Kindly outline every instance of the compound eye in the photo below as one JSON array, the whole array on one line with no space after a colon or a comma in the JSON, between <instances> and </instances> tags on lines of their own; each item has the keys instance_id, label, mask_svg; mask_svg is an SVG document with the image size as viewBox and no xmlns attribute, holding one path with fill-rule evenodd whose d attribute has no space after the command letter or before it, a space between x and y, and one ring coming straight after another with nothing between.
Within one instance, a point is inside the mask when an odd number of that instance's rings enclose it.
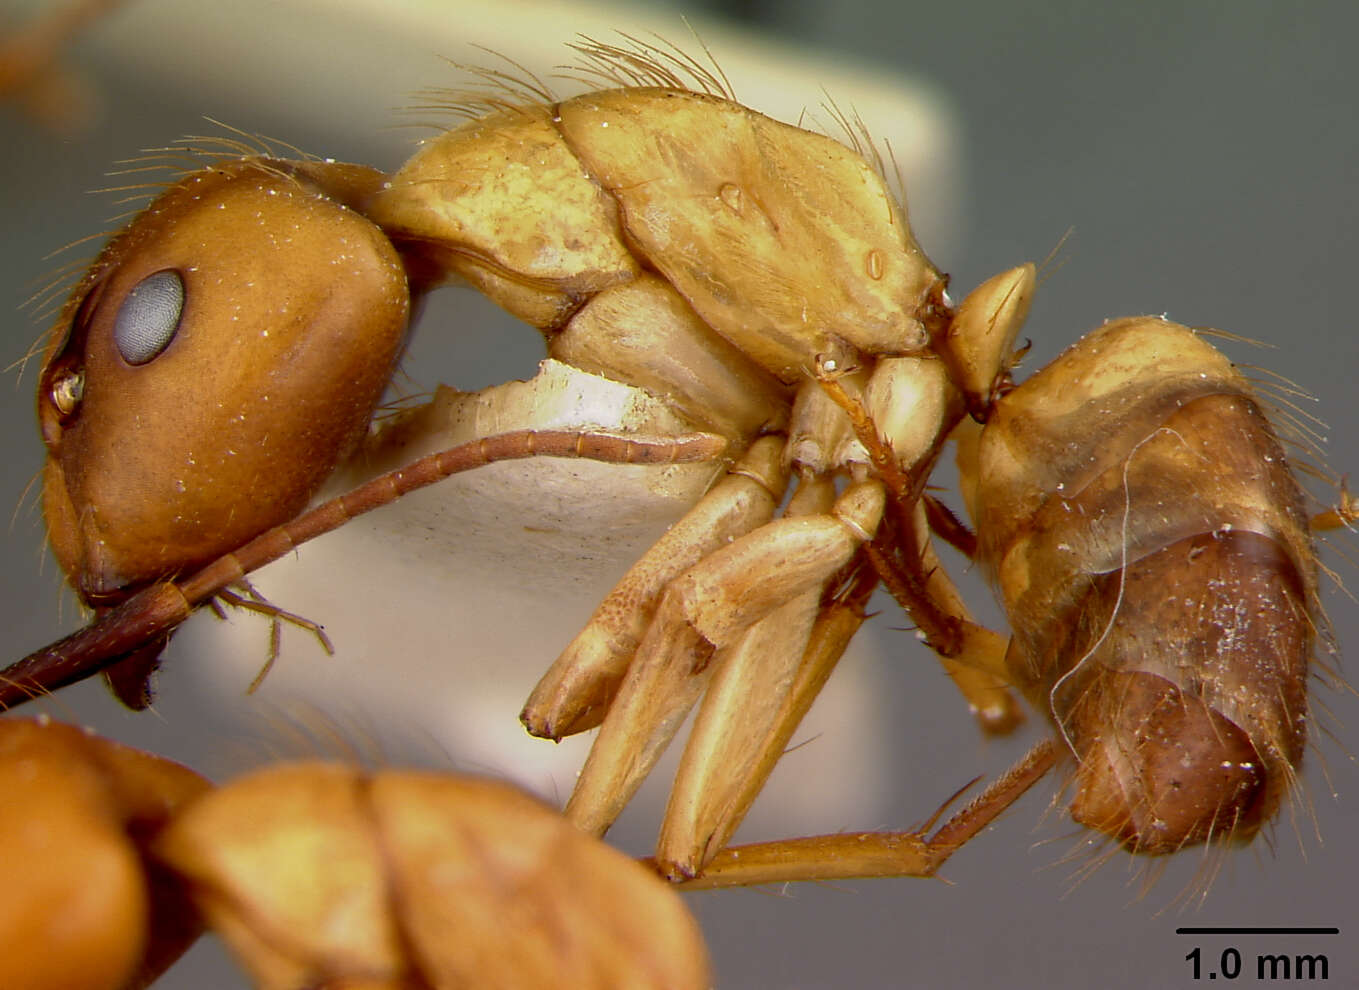
<instances>
[{"instance_id":1,"label":"compound eye","mask_svg":"<svg viewBox=\"0 0 1359 990\"><path fill-rule=\"evenodd\" d=\"M135 286L124 299L116 317L113 329L114 342L122 358L132 365L142 365L151 361L167 347L176 334L183 311L185 290L181 276L175 270L164 270L148 276Z\"/></svg>"}]
</instances>

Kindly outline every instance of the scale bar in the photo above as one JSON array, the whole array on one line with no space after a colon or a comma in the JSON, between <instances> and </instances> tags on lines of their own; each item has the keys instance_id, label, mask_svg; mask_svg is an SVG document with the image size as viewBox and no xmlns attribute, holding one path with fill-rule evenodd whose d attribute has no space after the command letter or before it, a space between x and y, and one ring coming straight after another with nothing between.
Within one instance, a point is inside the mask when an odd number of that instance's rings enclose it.
<instances>
[{"instance_id":1,"label":"scale bar","mask_svg":"<svg viewBox=\"0 0 1359 990\"><path fill-rule=\"evenodd\" d=\"M1181 927L1176 929L1176 935L1338 935L1340 930L1336 927Z\"/></svg>"}]
</instances>

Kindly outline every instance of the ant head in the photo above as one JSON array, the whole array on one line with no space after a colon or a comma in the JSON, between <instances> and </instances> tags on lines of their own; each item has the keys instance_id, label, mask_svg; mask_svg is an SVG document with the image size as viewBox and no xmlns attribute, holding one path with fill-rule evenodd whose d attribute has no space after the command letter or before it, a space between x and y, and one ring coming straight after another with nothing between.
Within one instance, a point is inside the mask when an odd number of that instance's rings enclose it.
<instances>
[{"instance_id":1,"label":"ant head","mask_svg":"<svg viewBox=\"0 0 1359 990\"><path fill-rule=\"evenodd\" d=\"M140 585L200 565L295 515L361 435L387 382L408 322L409 298L401 260L380 229L346 205L381 184L382 173L350 166L251 158L219 163L184 176L170 186L106 247L67 303L50 336L39 384L38 413L48 457L44 477L44 509L55 555L86 603L115 602Z\"/></svg>"}]
</instances>

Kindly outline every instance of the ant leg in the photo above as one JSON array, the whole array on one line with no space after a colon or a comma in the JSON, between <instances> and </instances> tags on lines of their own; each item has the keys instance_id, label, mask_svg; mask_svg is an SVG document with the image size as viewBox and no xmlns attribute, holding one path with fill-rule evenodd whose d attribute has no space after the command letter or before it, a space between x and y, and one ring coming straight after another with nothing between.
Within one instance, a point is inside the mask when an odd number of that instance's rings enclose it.
<instances>
[{"instance_id":1,"label":"ant leg","mask_svg":"<svg viewBox=\"0 0 1359 990\"><path fill-rule=\"evenodd\" d=\"M751 638L766 647L770 636L755 636L774 622L781 622L786 605L752 629L737 653L729 658L716 674L695 721L673 787L659 837L656 857L662 871L673 879L699 875L713 856L726 846L787 749L788 744L866 617L866 605L878 581L877 574L860 555L850 564L844 577L832 577L809 635L785 652L798 660L788 672L781 669L786 659L770 649L750 650Z\"/></svg>"},{"instance_id":2,"label":"ant leg","mask_svg":"<svg viewBox=\"0 0 1359 990\"><path fill-rule=\"evenodd\" d=\"M1352 529L1359 518L1359 497L1354 496L1348 489L1348 478L1343 478L1340 483L1339 497L1336 505L1313 516L1310 522L1311 529L1317 532L1328 531L1341 528Z\"/></svg>"},{"instance_id":3,"label":"ant leg","mask_svg":"<svg viewBox=\"0 0 1359 990\"><path fill-rule=\"evenodd\" d=\"M521 720L531 735L554 740L599 726L620 685L657 610L663 592L675 578L709 554L769 522L787 486L787 474L782 465L784 438L773 435L759 438L718 483L636 562L597 608L589 621L539 681L523 709Z\"/></svg>"},{"instance_id":4,"label":"ant leg","mask_svg":"<svg viewBox=\"0 0 1359 990\"><path fill-rule=\"evenodd\" d=\"M809 591L818 590L853 559L881 519L885 494L877 481L852 485L837 499L832 513L776 520L713 553L672 582L605 719L566 809L567 816L585 831L600 835L609 827L653 766L731 648L737 645L753 625L779 607Z\"/></svg>"},{"instance_id":5,"label":"ant leg","mask_svg":"<svg viewBox=\"0 0 1359 990\"><path fill-rule=\"evenodd\" d=\"M244 595L228 589L220 592L215 600L224 602L234 607L266 615L270 620L270 643L266 661L246 690L246 694L252 694L257 690L273 667L280 653L282 624L286 622L311 633L317 640L327 655L334 655L334 646L321 625L300 615L283 609L268 601L247 580L242 580Z\"/></svg>"},{"instance_id":6,"label":"ant leg","mask_svg":"<svg viewBox=\"0 0 1359 990\"><path fill-rule=\"evenodd\" d=\"M867 550L886 587L911 618L963 696L985 732L1006 734L1023 720L1023 712L1007 685L1004 661L1008 639L977 624L934 551L923 493L917 490L937 456L939 449L932 450L910 472L901 467L889 441L880 436L864 405L835 379L824 375L818 379L823 389L847 414L876 471L896 497L896 512L890 513L880 533Z\"/></svg>"},{"instance_id":7,"label":"ant leg","mask_svg":"<svg viewBox=\"0 0 1359 990\"><path fill-rule=\"evenodd\" d=\"M1055 764L1058 751L1055 741L1047 740L1038 744L1020 761L930 836L931 823L913 831L836 834L731 847L718 854L699 877L681 882L684 889L693 890L780 883L886 877L932 877L949 857L1000 815ZM656 868L655 860L643 860L646 865Z\"/></svg>"}]
</instances>

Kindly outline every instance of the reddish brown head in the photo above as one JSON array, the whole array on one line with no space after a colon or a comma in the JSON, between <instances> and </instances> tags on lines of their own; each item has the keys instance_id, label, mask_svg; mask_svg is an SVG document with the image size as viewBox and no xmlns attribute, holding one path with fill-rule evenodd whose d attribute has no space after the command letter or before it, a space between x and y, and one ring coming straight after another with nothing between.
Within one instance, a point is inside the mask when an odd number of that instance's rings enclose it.
<instances>
[{"instance_id":1,"label":"reddish brown head","mask_svg":"<svg viewBox=\"0 0 1359 990\"><path fill-rule=\"evenodd\" d=\"M44 509L54 553L84 600L92 604L117 601L137 586L199 566L297 514L362 433L388 381L408 321L409 299L401 260L380 230L348 206L379 186L382 174L353 166L242 159L188 174L172 185L110 243L76 289L51 334L39 385L38 414L49 456L44 473Z\"/></svg>"}]
</instances>

